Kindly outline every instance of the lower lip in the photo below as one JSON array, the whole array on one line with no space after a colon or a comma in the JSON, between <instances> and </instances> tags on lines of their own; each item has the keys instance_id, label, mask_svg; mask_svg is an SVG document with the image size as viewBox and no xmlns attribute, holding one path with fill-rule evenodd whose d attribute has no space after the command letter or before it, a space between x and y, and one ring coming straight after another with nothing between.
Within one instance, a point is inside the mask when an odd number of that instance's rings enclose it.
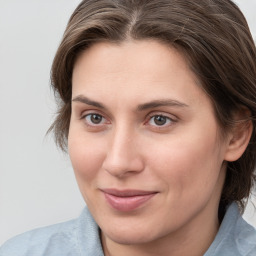
<instances>
[{"instance_id":1,"label":"lower lip","mask_svg":"<svg viewBox=\"0 0 256 256\"><path fill-rule=\"evenodd\" d=\"M115 209L122 212L126 212L134 210L138 208L144 204L154 196L157 194L155 193L144 195L140 195L128 197L120 197L116 196L106 193L104 193L106 199L110 206Z\"/></svg>"}]
</instances>

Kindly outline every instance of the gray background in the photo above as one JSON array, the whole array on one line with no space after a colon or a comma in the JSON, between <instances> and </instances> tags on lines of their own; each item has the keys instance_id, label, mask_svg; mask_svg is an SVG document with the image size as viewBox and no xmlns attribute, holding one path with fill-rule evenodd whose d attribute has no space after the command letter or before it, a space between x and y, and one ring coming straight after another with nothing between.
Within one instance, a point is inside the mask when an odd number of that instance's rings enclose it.
<instances>
[{"instance_id":1,"label":"gray background","mask_svg":"<svg viewBox=\"0 0 256 256\"><path fill-rule=\"evenodd\" d=\"M78 216L84 204L77 187L68 157L56 149L51 136L44 137L46 132L52 121L56 109L52 94L49 88L49 76L51 63L69 17L74 9L80 1L76 0L0 0L0 143L0 244L14 235L30 229L63 221ZM256 38L256 0L236 0L248 19L254 38ZM246 213L246 219L256 226L256 213L250 204Z\"/></svg>"}]
</instances>

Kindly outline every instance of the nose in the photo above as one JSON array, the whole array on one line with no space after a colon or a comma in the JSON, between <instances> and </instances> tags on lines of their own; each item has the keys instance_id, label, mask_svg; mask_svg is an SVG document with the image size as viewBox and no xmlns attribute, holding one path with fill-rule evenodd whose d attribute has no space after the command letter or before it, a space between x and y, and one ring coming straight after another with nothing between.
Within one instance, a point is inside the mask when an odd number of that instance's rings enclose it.
<instances>
[{"instance_id":1,"label":"nose","mask_svg":"<svg viewBox=\"0 0 256 256\"><path fill-rule=\"evenodd\" d=\"M119 178L123 178L127 176L141 172L144 168L143 158L139 147L138 136L135 136L135 133L127 130L126 128L120 128L121 129L117 129L111 134L111 138L108 145L106 156L103 162L103 169L113 176L115 176Z\"/></svg>"}]
</instances>

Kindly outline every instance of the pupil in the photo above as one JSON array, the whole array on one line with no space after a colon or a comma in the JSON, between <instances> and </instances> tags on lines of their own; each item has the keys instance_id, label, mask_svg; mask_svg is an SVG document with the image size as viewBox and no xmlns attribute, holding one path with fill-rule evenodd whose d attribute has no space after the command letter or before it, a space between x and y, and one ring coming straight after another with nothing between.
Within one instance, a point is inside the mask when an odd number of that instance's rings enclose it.
<instances>
[{"instance_id":1,"label":"pupil","mask_svg":"<svg viewBox=\"0 0 256 256\"><path fill-rule=\"evenodd\" d=\"M156 116L154 119L155 123L158 125L164 125L166 122L166 118L162 116Z\"/></svg>"},{"instance_id":2,"label":"pupil","mask_svg":"<svg viewBox=\"0 0 256 256\"><path fill-rule=\"evenodd\" d=\"M98 124L102 121L102 117L100 115L94 114L92 116L91 114L91 119L92 123L97 124Z\"/></svg>"}]
</instances>

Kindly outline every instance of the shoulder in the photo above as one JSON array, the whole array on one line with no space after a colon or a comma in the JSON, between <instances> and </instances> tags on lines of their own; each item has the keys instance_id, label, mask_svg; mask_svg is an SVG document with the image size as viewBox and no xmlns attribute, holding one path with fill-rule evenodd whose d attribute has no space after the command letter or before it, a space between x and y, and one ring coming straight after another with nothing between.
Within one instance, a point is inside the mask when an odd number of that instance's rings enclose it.
<instances>
[{"instance_id":1,"label":"shoulder","mask_svg":"<svg viewBox=\"0 0 256 256\"><path fill-rule=\"evenodd\" d=\"M255 256L256 254L256 229L245 221L242 217L240 217L236 224L235 229L235 233L234 237L236 241L236 245L241 255L251 256Z\"/></svg>"},{"instance_id":2,"label":"shoulder","mask_svg":"<svg viewBox=\"0 0 256 256\"><path fill-rule=\"evenodd\" d=\"M62 223L36 229L17 236L7 241L0 249L0 256L65 256L80 256L85 255L80 252L84 252L88 255L95 255L87 252L91 252L100 251L94 256L101 256L100 252L101 250L100 241L98 233L98 228L87 208L86 208L80 216L79 218Z\"/></svg>"},{"instance_id":3,"label":"shoulder","mask_svg":"<svg viewBox=\"0 0 256 256\"><path fill-rule=\"evenodd\" d=\"M44 255L48 255L47 252L48 249L58 251L53 247L59 247L67 249L67 247L74 249L75 242L76 224L76 220L72 220L67 222L53 225L46 227L33 230L17 236L7 241L0 249L0 256L18 256L37 255L39 256Z\"/></svg>"},{"instance_id":4,"label":"shoulder","mask_svg":"<svg viewBox=\"0 0 256 256\"><path fill-rule=\"evenodd\" d=\"M256 256L256 229L245 221L242 217L240 213L237 205L234 203L229 206L229 207L221 225L219 231L212 244L204 256L237 256L235 255L244 256Z\"/></svg>"}]
</instances>

